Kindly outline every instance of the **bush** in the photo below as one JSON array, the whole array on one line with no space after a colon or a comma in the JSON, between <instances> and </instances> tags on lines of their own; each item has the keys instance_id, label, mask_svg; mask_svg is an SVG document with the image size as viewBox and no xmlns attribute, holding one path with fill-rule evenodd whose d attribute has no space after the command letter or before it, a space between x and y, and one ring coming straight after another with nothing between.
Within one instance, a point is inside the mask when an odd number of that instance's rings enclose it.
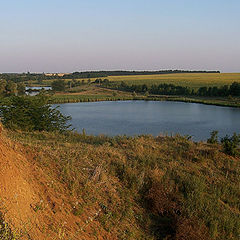
<instances>
[{"instance_id":1,"label":"bush","mask_svg":"<svg viewBox=\"0 0 240 240\"><path fill-rule=\"evenodd\" d=\"M235 133L234 133L232 137L230 137L227 135L223 138L221 140L222 145L223 143L224 152L227 154L234 156L239 155L240 136Z\"/></svg>"},{"instance_id":2,"label":"bush","mask_svg":"<svg viewBox=\"0 0 240 240\"><path fill-rule=\"evenodd\" d=\"M4 221L2 213L0 211L0 239L3 240L15 240L17 239L15 235L11 230L8 224Z\"/></svg>"},{"instance_id":3,"label":"bush","mask_svg":"<svg viewBox=\"0 0 240 240\"><path fill-rule=\"evenodd\" d=\"M217 144L218 142L218 131L213 131L212 130L211 135L209 139L207 139L207 142L213 144Z\"/></svg>"},{"instance_id":4,"label":"bush","mask_svg":"<svg viewBox=\"0 0 240 240\"><path fill-rule=\"evenodd\" d=\"M18 129L27 131L31 131L35 130L40 131L63 131L69 128L71 125L66 125L67 121L71 119L69 116L65 116L61 114L61 113L57 108L53 108L49 103L48 105L49 98L43 95L39 95L34 97L26 96L15 96L11 98L8 102L0 107L0 116L3 123L7 128L14 129Z\"/></svg>"},{"instance_id":5,"label":"bush","mask_svg":"<svg viewBox=\"0 0 240 240\"><path fill-rule=\"evenodd\" d=\"M64 80L58 79L60 80L56 80L52 82L51 87L52 85L52 90L55 91L64 91L65 89L65 84Z\"/></svg>"}]
</instances>

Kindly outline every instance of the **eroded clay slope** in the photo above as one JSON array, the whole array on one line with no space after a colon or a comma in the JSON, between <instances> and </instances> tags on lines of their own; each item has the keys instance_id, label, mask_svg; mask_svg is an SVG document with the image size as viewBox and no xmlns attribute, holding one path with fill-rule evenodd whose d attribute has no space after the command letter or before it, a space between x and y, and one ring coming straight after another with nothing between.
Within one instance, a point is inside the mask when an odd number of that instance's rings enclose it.
<instances>
[{"instance_id":1,"label":"eroded clay slope","mask_svg":"<svg viewBox=\"0 0 240 240\"><path fill-rule=\"evenodd\" d=\"M91 231L86 228L84 232L79 230L79 226L84 226L84 219L78 217L73 214L71 204L75 200L70 198L65 188L59 183L52 184L54 180L47 176L45 172L34 163L34 155L29 152L22 146L9 140L5 136L0 136L0 212L3 213L5 219L13 231L18 233L21 239L80 239L92 239ZM110 238L105 235L105 240Z\"/></svg>"}]
</instances>

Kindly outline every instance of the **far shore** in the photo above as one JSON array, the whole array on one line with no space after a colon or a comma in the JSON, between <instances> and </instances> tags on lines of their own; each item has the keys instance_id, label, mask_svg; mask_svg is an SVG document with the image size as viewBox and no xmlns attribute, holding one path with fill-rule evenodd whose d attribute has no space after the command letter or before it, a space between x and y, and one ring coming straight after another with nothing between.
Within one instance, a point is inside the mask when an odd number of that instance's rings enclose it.
<instances>
[{"instance_id":1,"label":"far shore","mask_svg":"<svg viewBox=\"0 0 240 240\"><path fill-rule=\"evenodd\" d=\"M195 97L173 96L150 96L152 95L146 96L148 97L142 95L134 96L120 96L88 95L79 94L73 93L75 94L61 94L53 95L51 101L51 103L56 104L73 103L82 102L89 102L110 101L125 101L129 100L148 101L172 101L179 102L196 103L209 105L213 105L225 107L231 107L240 108L240 99L238 98L231 99L223 98L205 98Z\"/></svg>"}]
</instances>

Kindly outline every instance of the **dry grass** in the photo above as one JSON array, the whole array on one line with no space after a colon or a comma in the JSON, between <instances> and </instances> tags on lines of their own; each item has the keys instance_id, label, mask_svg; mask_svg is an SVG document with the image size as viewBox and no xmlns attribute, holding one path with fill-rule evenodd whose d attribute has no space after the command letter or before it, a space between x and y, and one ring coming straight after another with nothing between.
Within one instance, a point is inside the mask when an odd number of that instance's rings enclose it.
<instances>
[{"instance_id":1,"label":"dry grass","mask_svg":"<svg viewBox=\"0 0 240 240\"><path fill-rule=\"evenodd\" d=\"M76 133L67 133L63 135L56 133L9 133L12 139L25 145L26 149L34 154L36 163L41 170L66 186L71 196L79 200L72 203L72 213L85 221L79 230L89 232L93 239L94 233L97 238L107 237L106 233L111 233L111 239L173 239L177 240L200 239L238 239L240 232L239 198L240 164L239 158L233 158L222 153L220 145L214 145L203 143L194 143L180 136L172 137L161 137L141 136L132 138L122 137L113 138L102 136L95 137Z\"/></svg>"}]
</instances>

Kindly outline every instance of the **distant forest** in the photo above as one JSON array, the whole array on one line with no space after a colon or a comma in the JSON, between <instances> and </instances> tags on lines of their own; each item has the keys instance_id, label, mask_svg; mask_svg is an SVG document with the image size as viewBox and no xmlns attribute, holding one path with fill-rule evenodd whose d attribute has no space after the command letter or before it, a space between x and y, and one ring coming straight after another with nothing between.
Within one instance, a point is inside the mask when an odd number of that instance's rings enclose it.
<instances>
[{"instance_id":1,"label":"distant forest","mask_svg":"<svg viewBox=\"0 0 240 240\"><path fill-rule=\"evenodd\" d=\"M198 71L180 70L160 70L158 71L98 71L80 72L75 72L71 74L64 75L62 78L95 78L99 77L118 76L137 75L147 75L162 74L166 74L185 73L220 73L220 71Z\"/></svg>"},{"instance_id":2,"label":"distant forest","mask_svg":"<svg viewBox=\"0 0 240 240\"><path fill-rule=\"evenodd\" d=\"M29 73L4 73L0 74L0 79L9 80L16 82L22 82L32 80L37 80L41 85L42 80L47 79L75 79L92 78L96 78L112 76L117 76L138 75L147 75L162 74L166 74L187 73L220 73L220 71L201 71L179 70L170 70L148 71L123 71L120 70L116 71L91 71L79 72L75 72L68 74L61 75L57 74L33 73L27 72Z\"/></svg>"},{"instance_id":3,"label":"distant forest","mask_svg":"<svg viewBox=\"0 0 240 240\"><path fill-rule=\"evenodd\" d=\"M199 96L206 97L204 96L213 97L217 97L236 96L240 97L240 83L234 82L230 85L231 86L226 85L219 87L201 87L196 91L193 89L188 88L190 87L177 86L173 84L163 84L148 86L146 84L138 85L128 85L124 82L121 82L120 86L112 82L108 82L110 83L105 83L106 86L111 86L119 90L132 92L149 94L158 95L171 95L192 96Z\"/></svg>"}]
</instances>

